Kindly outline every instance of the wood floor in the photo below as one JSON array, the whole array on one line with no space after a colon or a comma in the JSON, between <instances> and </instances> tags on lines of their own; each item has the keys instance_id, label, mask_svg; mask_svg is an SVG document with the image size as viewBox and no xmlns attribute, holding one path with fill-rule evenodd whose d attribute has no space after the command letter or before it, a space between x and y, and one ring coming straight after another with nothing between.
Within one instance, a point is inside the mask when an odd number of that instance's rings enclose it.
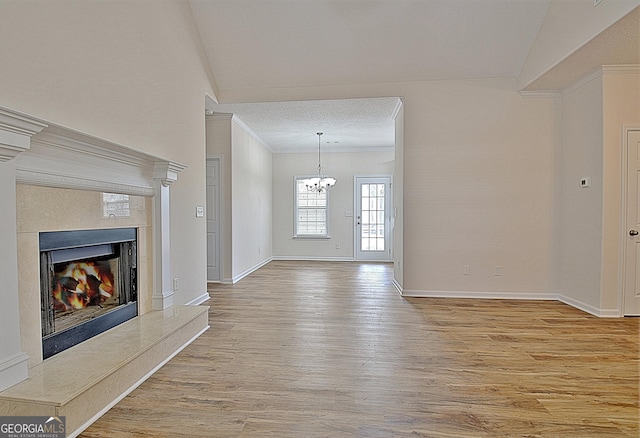
<instances>
[{"instance_id":1,"label":"wood floor","mask_svg":"<svg viewBox=\"0 0 640 438\"><path fill-rule=\"evenodd\" d=\"M213 285L210 289L210 329L89 428L80 437L568 437L639 437L639 318L599 319L558 302L401 298L392 285L392 266L383 264L274 261L233 286Z\"/></svg>"}]
</instances>

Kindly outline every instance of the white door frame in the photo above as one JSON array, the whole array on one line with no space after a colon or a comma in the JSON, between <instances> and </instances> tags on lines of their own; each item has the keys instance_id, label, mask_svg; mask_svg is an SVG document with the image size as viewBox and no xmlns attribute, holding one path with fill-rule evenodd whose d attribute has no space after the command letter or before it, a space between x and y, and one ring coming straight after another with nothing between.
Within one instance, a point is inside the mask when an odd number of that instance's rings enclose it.
<instances>
[{"instance_id":1,"label":"white door frame","mask_svg":"<svg viewBox=\"0 0 640 438\"><path fill-rule=\"evenodd\" d=\"M222 282L222 275L223 271L222 266L222 236L221 232L222 226L222 213L221 208L222 204L221 200L222 192L221 186L222 182L221 172L222 166L221 157L217 156L211 156L206 158L206 168L208 168L210 162L217 163L217 173L215 177L217 184L217 189L214 198L215 205L213 207L217 213L218 219L216 233L217 241L215 247L217 278L215 279L210 278L209 273L209 268L208 257L207 260L207 282ZM209 185L206 185L206 198L207 202L206 209L207 214L205 218L207 222L206 229L207 253L208 251L208 236L209 230L208 225L208 214L210 210L209 199Z\"/></svg>"},{"instance_id":2,"label":"white door frame","mask_svg":"<svg viewBox=\"0 0 640 438\"><path fill-rule=\"evenodd\" d=\"M620 254L618 301L620 304L620 316L625 316L625 298L627 253L629 242L628 234L629 226L627 223L628 203L628 163L629 135L631 131L640 131L640 125L623 125L622 140L622 180L621 178L622 194L620 228Z\"/></svg>"},{"instance_id":3,"label":"white door frame","mask_svg":"<svg viewBox=\"0 0 640 438\"><path fill-rule=\"evenodd\" d=\"M354 232L353 233L354 238L353 243L354 260L367 260L358 258L358 249L360 246L359 238L360 238L359 232L358 215L359 214L358 207L360 200L359 201L358 179L365 178L389 178L389 189L387 194L385 194L385 198L387 210L385 212L387 216L385 221L387 226L386 229L386 236L388 247L387 258L378 261L393 262L393 218L392 214L393 198L393 175L387 174L382 175L354 175L353 189L354 197L353 228Z\"/></svg>"}]
</instances>

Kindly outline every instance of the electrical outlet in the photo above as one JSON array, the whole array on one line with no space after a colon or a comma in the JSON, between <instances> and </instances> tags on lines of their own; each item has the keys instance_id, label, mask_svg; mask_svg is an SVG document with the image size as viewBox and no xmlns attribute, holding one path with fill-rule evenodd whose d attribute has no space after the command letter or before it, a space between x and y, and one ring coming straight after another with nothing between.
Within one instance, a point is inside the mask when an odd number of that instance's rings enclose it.
<instances>
[{"instance_id":1,"label":"electrical outlet","mask_svg":"<svg viewBox=\"0 0 640 438\"><path fill-rule=\"evenodd\" d=\"M496 266L494 275L497 276L502 276L503 272L503 267L501 266Z\"/></svg>"},{"instance_id":2,"label":"electrical outlet","mask_svg":"<svg viewBox=\"0 0 640 438\"><path fill-rule=\"evenodd\" d=\"M470 265L464 265L463 270L463 275L470 275Z\"/></svg>"},{"instance_id":3,"label":"electrical outlet","mask_svg":"<svg viewBox=\"0 0 640 438\"><path fill-rule=\"evenodd\" d=\"M173 289L174 291L178 290L179 286L179 278L174 278L173 281Z\"/></svg>"},{"instance_id":4,"label":"electrical outlet","mask_svg":"<svg viewBox=\"0 0 640 438\"><path fill-rule=\"evenodd\" d=\"M340 243L336 243L335 246L336 249L340 249Z\"/></svg>"}]
</instances>

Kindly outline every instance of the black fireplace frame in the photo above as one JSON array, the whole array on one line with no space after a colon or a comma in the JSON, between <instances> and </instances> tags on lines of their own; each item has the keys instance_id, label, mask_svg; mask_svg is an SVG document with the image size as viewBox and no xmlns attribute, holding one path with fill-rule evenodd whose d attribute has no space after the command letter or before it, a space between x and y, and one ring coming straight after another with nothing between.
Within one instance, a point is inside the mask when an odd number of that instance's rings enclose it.
<instances>
[{"instance_id":1,"label":"black fireplace frame","mask_svg":"<svg viewBox=\"0 0 640 438\"><path fill-rule=\"evenodd\" d=\"M45 359L118 325L138 315L137 296L137 228L115 228L111 229L77 230L39 233L40 257L42 341L43 357ZM55 331L53 305L50 292L53 281L53 260L73 260L73 253L95 254L110 250L120 256L121 271L127 274L120 276L119 290L123 292L118 306L111 310L92 319L61 331Z\"/></svg>"}]
</instances>

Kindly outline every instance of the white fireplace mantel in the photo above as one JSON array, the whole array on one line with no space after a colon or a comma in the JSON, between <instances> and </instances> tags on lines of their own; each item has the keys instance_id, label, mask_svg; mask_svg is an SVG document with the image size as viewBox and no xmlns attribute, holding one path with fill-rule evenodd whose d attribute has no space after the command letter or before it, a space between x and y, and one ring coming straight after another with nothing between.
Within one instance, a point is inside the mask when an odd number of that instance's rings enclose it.
<instances>
[{"instance_id":1,"label":"white fireplace mantel","mask_svg":"<svg viewBox=\"0 0 640 438\"><path fill-rule=\"evenodd\" d=\"M47 124L39 120L34 119L12 111L0 109L0 162L4 162L13 158L23 151L30 149L30 141L32 136L40 132L47 127Z\"/></svg>"},{"instance_id":2,"label":"white fireplace mantel","mask_svg":"<svg viewBox=\"0 0 640 438\"><path fill-rule=\"evenodd\" d=\"M0 212L0 240L3 244L0 248L0 270L3 280L0 292L3 297L3 306L0 310L0 327L3 333L0 342L0 391L28 377L28 356L20 350L20 318L18 310L18 287L16 203L16 183L62 188L107 192L153 197L154 208L153 221L153 259L154 283L152 287L154 308L163 309L173 305L173 292L171 288L171 267L169 213L169 186L176 181L184 165L63 127L5 108L0 108L0 196L4 211Z\"/></svg>"}]
</instances>

